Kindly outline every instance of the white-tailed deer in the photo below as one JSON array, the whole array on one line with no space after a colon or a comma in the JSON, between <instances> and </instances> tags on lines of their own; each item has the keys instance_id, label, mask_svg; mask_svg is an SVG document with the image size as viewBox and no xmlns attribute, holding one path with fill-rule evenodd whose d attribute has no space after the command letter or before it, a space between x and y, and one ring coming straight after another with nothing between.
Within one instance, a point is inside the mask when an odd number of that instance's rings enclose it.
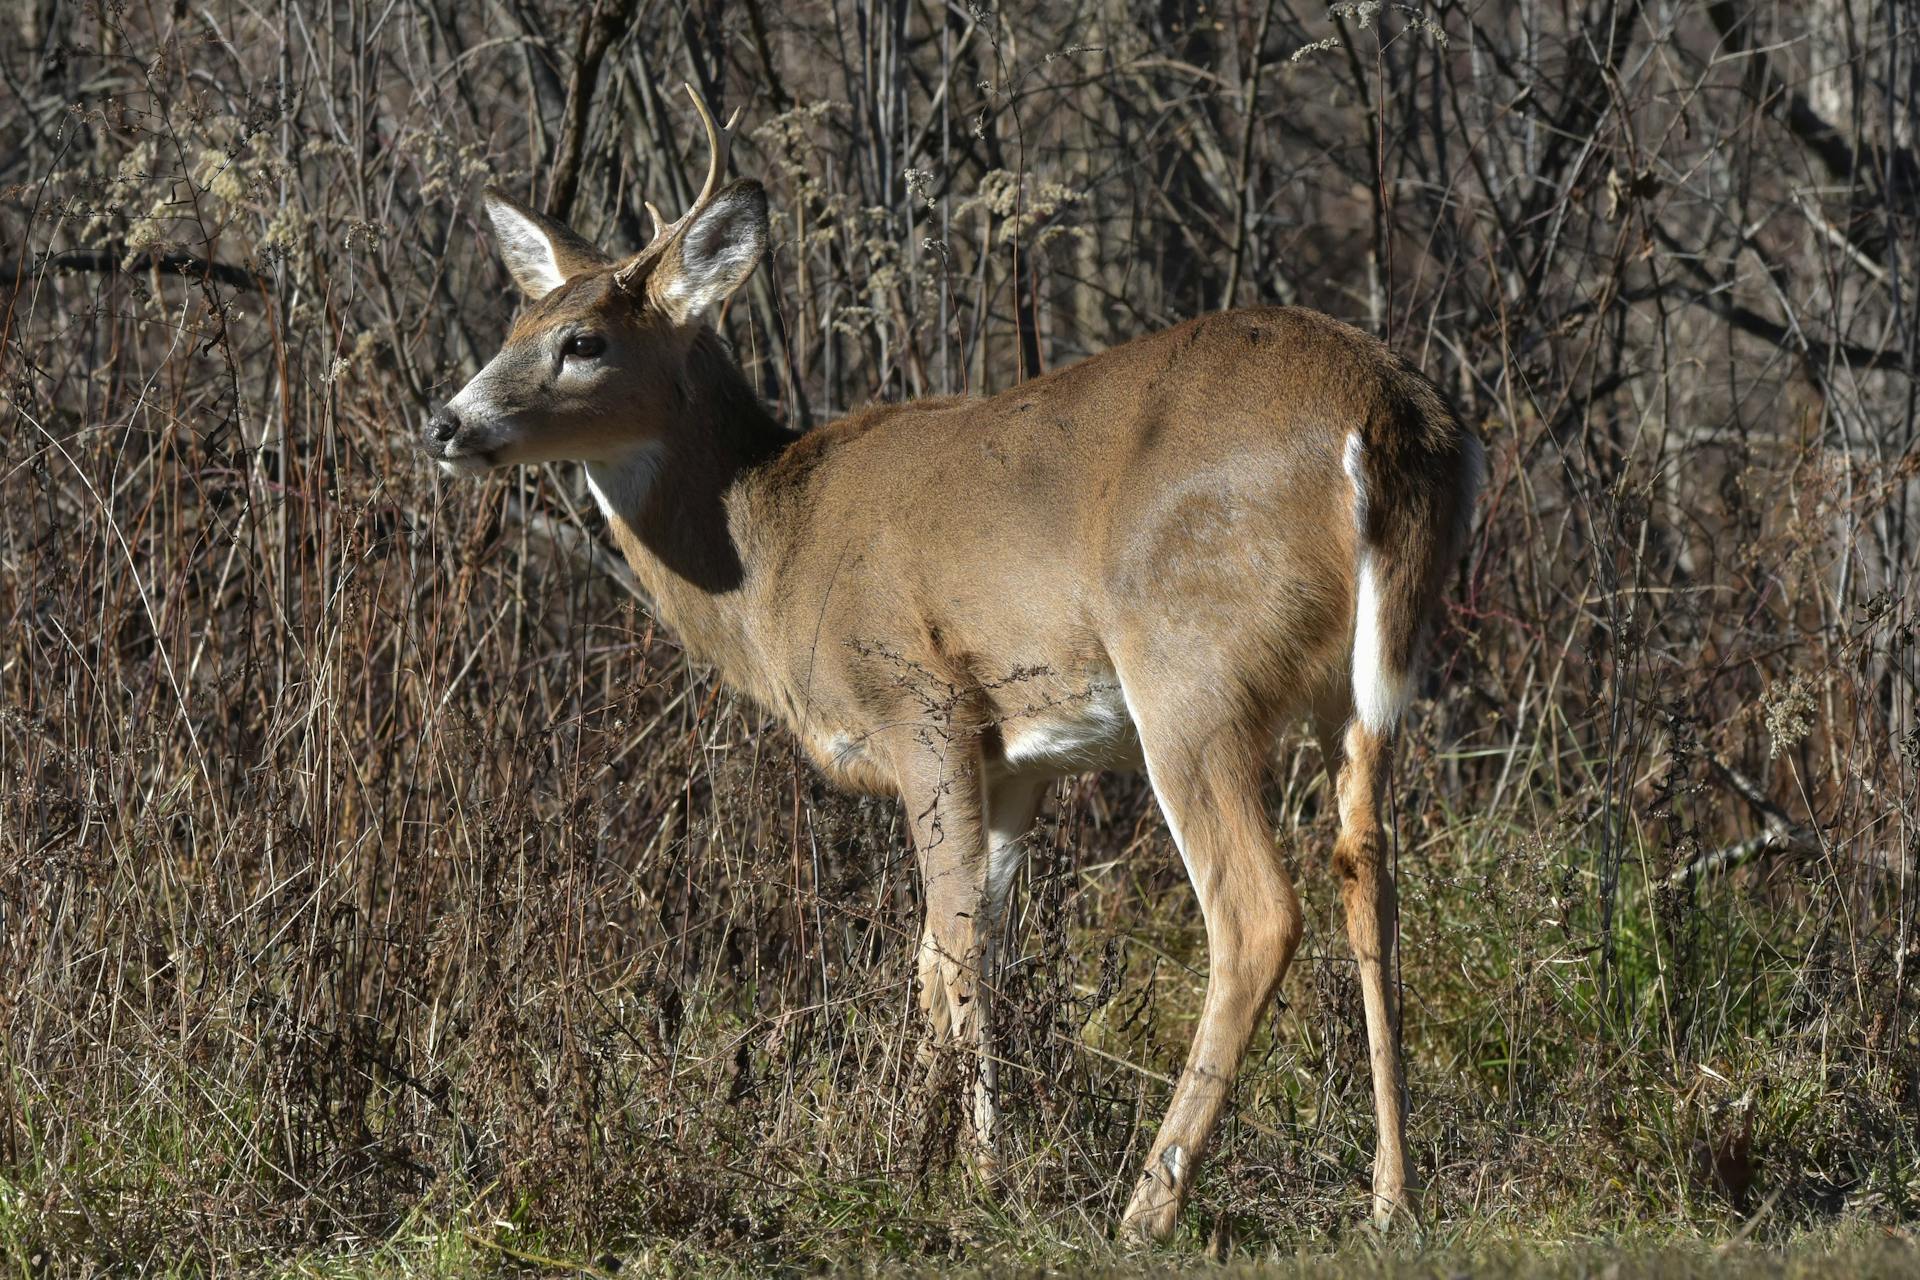
<instances>
[{"instance_id":1,"label":"white-tailed deer","mask_svg":"<svg viewBox=\"0 0 1920 1280\"><path fill-rule=\"evenodd\" d=\"M1364 999L1378 1129L1373 1188L1376 1218L1414 1212L1391 955L1396 905L1378 812L1391 732L1408 698L1419 641L1463 544L1482 466L1481 448L1428 381L1374 339L1314 311L1258 308L1214 314L1132 342L995 395L877 406L800 435L772 419L703 315L747 280L768 242L766 198L756 182L722 184L729 137L694 93L714 154L700 198L638 254L617 260L515 201L490 193L487 206L509 270L530 300L498 355L425 426L424 445L450 471L577 459L632 570L690 655L784 720L822 770L844 787L901 796L913 834L926 902L919 997L936 1033L974 1055L974 1150L990 1166L995 1148L994 1061L984 1005L997 920L1044 790L1052 779L1100 768L1144 768L1201 903L1210 955L1204 1012L1167 1114L1125 1215L1126 1226L1155 1239L1171 1231L1253 1032L1301 938L1301 912L1261 800L1281 730L1305 722L1317 732L1338 793L1339 831L1333 852Z\"/></svg>"}]
</instances>

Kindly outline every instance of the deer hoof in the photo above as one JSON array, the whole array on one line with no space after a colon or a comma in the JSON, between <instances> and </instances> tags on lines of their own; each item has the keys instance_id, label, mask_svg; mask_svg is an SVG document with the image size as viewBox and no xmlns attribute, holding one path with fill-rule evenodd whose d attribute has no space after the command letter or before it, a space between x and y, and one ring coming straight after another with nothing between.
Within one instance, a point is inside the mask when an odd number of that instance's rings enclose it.
<instances>
[{"instance_id":1,"label":"deer hoof","mask_svg":"<svg viewBox=\"0 0 1920 1280\"><path fill-rule=\"evenodd\" d=\"M984 1190L991 1195L998 1195L1002 1188L1002 1168L996 1144L976 1138L968 1143L965 1157L969 1168Z\"/></svg>"},{"instance_id":2,"label":"deer hoof","mask_svg":"<svg viewBox=\"0 0 1920 1280\"><path fill-rule=\"evenodd\" d=\"M1373 1200L1372 1225L1382 1235L1400 1235L1404 1233L1417 1244L1424 1240L1424 1232L1416 1194L1412 1189L1390 1190L1376 1189Z\"/></svg>"},{"instance_id":3,"label":"deer hoof","mask_svg":"<svg viewBox=\"0 0 1920 1280\"><path fill-rule=\"evenodd\" d=\"M1142 1178L1122 1219L1121 1234L1141 1242L1152 1243L1164 1242L1171 1236L1176 1225L1180 1206L1175 1189L1151 1172Z\"/></svg>"}]
</instances>

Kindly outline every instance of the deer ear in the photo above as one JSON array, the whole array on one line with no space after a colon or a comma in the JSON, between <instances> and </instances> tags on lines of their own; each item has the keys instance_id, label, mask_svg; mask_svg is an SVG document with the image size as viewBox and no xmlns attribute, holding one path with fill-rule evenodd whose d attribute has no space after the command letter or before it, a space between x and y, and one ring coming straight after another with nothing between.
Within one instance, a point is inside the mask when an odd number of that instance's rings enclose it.
<instances>
[{"instance_id":1,"label":"deer ear","mask_svg":"<svg viewBox=\"0 0 1920 1280\"><path fill-rule=\"evenodd\" d=\"M515 282L530 300L540 299L575 274L609 262L606 257L565 226L494 190L485 192L485 208L497 234L501 255Z\"/></svg>"},{"instance_id":2,"label":"deer ear","mask_svg":"<svg viewBox=\"0 0 1920 1280\"><path fill-rule=\"evenodd\" d=\"M765 250L768 238L767 198L759 182L738 180L719 191L679 234L671 256L653 276L655 301L678 323L686 323L736 290L751 274Z\"/></svg>"}]
</instances>

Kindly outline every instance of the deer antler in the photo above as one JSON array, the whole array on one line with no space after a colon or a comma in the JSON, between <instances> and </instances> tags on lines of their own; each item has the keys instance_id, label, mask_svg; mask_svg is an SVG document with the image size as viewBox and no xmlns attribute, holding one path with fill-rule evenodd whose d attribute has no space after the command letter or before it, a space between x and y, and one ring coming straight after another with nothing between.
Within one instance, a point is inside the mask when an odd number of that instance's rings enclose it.
<instances>
[{"instance_id":1,"label":"deer antler","mask_svg":"<svg viewBox=\"0 0 1920 1280\"><path fill-rule=\"evenodd\" d=\"M708 172L699 195L687 212L669 224L651 202L644 205L656 225L653 242L657 243L675 233L706 206L718 191L726 170L734 129L740 118L742 108L737 107L724 126L718 125L705 98L690 82L683 85L704 124L710 151L710 162Z\"/></svg>"},{"instance_id":2,"label":"deer antler","mask_svg":"<svg viewBox=\"0 0 1920 1280\"><path fill-rule=\"evenodd\" d=\"M734 129L740 119L742 108L736 108L724 127L717 124L709 106L701 93L690 82L682 84L705 126L710 153L709 169L701 190L693 204L680 218L669 222L652 202L642 202L654 225L654 234L646 249L615 273L615 283L622 289L631 289L639 267L652 256L651 252L669 240L706 206L718 191L727 167Z\"/></svg>"}]
</instances>

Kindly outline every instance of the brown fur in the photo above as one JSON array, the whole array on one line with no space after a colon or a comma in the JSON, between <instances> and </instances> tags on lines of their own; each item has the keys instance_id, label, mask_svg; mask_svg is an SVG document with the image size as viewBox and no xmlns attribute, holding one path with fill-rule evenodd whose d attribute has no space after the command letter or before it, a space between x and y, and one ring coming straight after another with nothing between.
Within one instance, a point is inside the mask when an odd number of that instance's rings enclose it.
<instances>
[{"instance_id":1,"label":"brown fur","mask_svg":"<svg viewBox=\"0 0 1920 1280\"><path fill-rule=\"evenodd\" d=\"M516 326L501 360L582 322L615 335L617 385L552 429L594 465L620 549L690 653L787 722L825 773L845 787L902 796L922 869L927 915L920 961L923 1002L937 1035L978 1051L988 1046L989 941L1012 856L1049 778L1090 768L1145 766L1186 859L1207 924L1210 980L1200 1029L1126 1220L1152 1237L1171 1230L1256 1022L1283 976L1301 934L1301 913L1259 800L1277 732L1304 717L1318 726L1337 782L1342 828L1334 851L1365 998L1379 1120L1376 1213L1412 1210L1396 1020L1388 986L1394 901L1377 812L1388 739L1349 718L1359 553L1370 547L1380 583L1382 651L1404 673L1462 539L1479 449L1424 378L1362 332L1308 310L1255 308L1196 318L990 397L873 407L802 436L788 434L762 409L721 344L700 323L665 324L655 303L680 267L669 244L615 285L609 264L592 268L535 304ZM993 1158L991 1054L982 1052L974 1115L983 1163ZM1364 441L1365 529L1342 461L1352 432ZM540 455L538 414L528 429L499 450L508 461Z\"/></svg>"}]
</instances>

